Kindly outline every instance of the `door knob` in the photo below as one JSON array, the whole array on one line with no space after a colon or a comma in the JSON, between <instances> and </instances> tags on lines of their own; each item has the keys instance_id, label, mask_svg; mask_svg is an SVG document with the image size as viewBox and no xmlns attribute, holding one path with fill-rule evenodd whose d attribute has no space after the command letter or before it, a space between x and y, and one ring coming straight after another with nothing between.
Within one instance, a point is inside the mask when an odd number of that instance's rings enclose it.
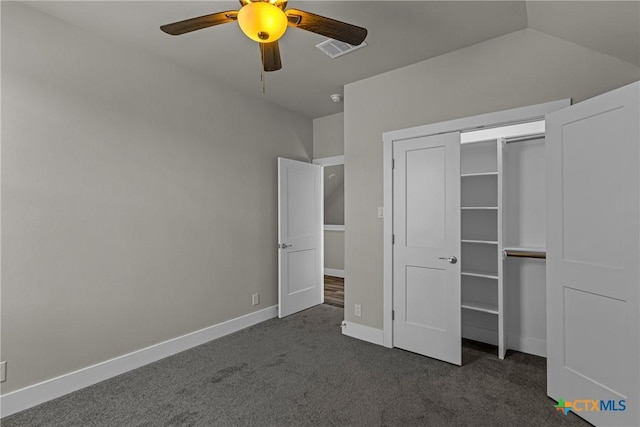
<instances>
[{"instance_id":1,"label":"door knob","mask_svg":"<svg viewBox=\"0 0 640 427\"><path fill-rule=\"evenodd\" d=\"M282 249L285 249L289 247L291 247L294 245L288 245L283 243L283 244L280 245L281 250Z\"/></svg>"},{"instance_id":2,"label":"door knob","mask_svg":"<svg viewBox=\"0 0 640 427\"><path fill-rule=\"evenodd\" d=\"M446 260L450 263L452 264L456 264L458 260L457 259L455 256L450 256L452 257L439 257L438 259L442 260Z\"/></svg>"}]
</instances>

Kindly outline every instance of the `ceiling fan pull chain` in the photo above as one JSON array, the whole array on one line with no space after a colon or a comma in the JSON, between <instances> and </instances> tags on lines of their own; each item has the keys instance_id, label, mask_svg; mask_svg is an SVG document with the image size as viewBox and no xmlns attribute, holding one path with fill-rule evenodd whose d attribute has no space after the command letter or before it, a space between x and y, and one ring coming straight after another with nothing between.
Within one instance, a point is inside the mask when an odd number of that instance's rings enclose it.
<instances>
[{"instance_id":1,"label":"ceiling fan pull chain","mask_svg":"<svg viewBox=\"0 0 640 427\"><path fill-rule=\"evenodd\" d=\"M265 83L266 77L264 69L264 62L265 56L264 49L261 48L261 55L262 59L260 67L261 67L261 76L262 90L262 94L265 95Z\"/></svg>"}]
</instances>

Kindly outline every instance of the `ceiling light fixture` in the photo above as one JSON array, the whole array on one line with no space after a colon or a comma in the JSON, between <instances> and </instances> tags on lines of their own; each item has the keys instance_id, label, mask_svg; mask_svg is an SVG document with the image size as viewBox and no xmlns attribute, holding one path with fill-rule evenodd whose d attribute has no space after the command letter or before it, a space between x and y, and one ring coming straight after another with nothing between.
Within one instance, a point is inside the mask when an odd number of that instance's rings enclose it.
<instances>
[{"instance_id":1,"label":"ceiling light fixture","mask_svg":"<svg viewBox=\"0 0 640 427\"><path fill-rule=\"evenodd\" d=\"M284 11L274 4L260 1L246 4L239 11L237 17L238 23L244 34L254 41L262 43L269 43L274 42L283 36L287 28L288 23L288 19Z\"/></svg>"},{"instance_id":2,"label":"ceiling light fixture","mask_svg":"<svg viewBox=\"0 0 640 427\"><path fill-rule=\"evenodd\" d=\"M329 97L331 97L331 99L334 103L338 103L342 101L343 97L341 94L333 94Z\"/></svg>"},{"instance_id":3,"label":"ceiling light fixture","mask_svg":"<svg viewBox=\"0 0 640 427\"><path fill-rule=\"evenodd\" d=\"M167 24L160 27L163 32L175 36L219 25L237 21L243 32L251 39L259 43L261 55L263 72L270 72L280 70L282 66L278 39L284 35L288 27L292 27L318 34L349 44L356 45L362 44L367 35L367 29L330 18L297 9L287 9L288 0L240 0L241 9L237 10L228 10Z\"/></svg>"}]
</instances>

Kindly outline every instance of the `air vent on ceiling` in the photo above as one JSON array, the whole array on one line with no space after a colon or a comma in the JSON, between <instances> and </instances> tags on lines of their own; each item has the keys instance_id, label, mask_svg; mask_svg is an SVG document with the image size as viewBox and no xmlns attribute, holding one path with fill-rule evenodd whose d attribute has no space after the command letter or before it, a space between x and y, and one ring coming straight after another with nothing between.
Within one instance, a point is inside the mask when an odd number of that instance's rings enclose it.
<instances>
[{"instance_id":1,"label":"air vent on ceiling","mask_svg":"<svg viewBox=\"0 0 640 427\"><path fill-rule=\"evenodd\" d=\"M317 48L333 59L341 56L366 46L368 44L365 42L360 43L362 44L356 46L333 39L329 39L321 43L316 46Z\"/></svg>"}]
</instances>

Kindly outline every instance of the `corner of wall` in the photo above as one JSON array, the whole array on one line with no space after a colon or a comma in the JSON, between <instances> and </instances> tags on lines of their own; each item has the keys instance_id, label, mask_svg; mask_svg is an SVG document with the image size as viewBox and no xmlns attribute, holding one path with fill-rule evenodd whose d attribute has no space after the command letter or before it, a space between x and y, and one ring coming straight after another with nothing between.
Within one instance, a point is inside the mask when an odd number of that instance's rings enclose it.
<instances>
[{"instance_id":1,"label":"corner of wall","mask_svg":"<svg viewBox=\"0 0 640 427\"><path fill-rule=\"evenodd\" d=\"M328 116L317 118L313 120L313 155L314 159L329 157L339 156L344 154L344 113L337 113Z\"/></svg>"}]
</instances>

